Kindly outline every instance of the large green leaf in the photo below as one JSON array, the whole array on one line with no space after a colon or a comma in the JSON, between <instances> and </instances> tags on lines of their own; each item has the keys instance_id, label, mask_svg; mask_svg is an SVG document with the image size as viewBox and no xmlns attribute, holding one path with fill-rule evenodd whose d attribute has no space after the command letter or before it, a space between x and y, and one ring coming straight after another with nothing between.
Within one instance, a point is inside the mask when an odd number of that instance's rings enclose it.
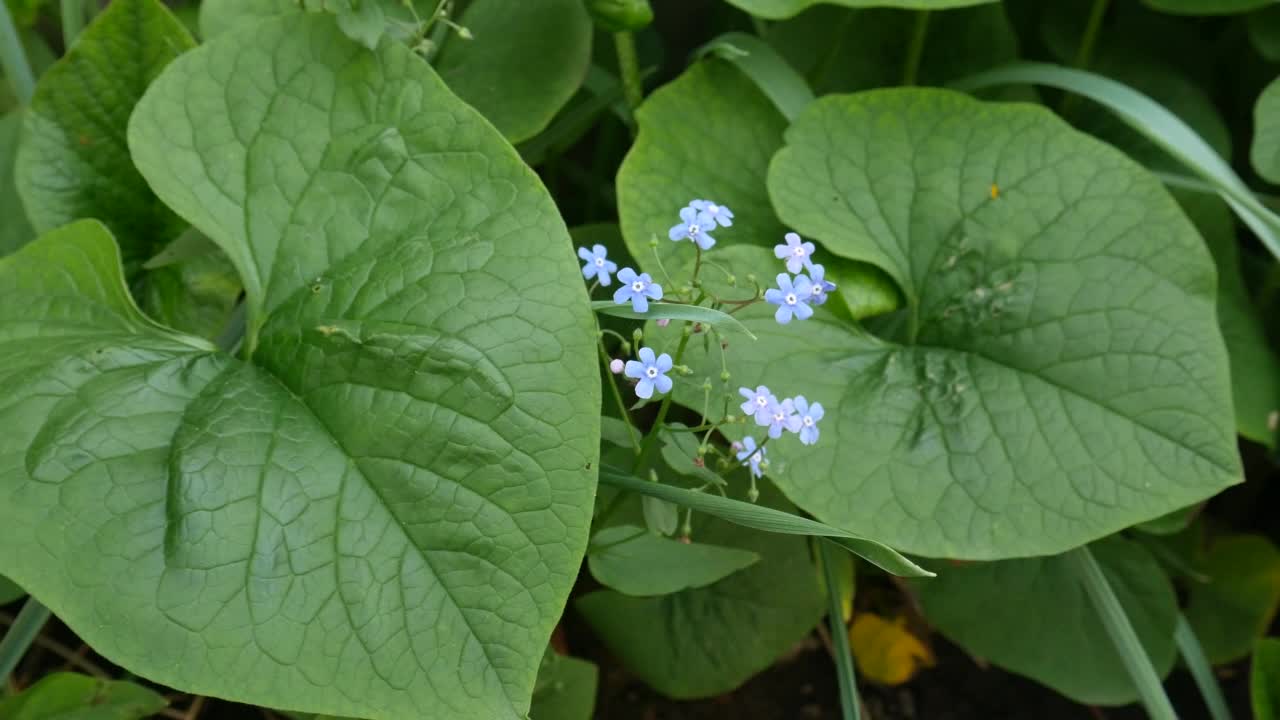
<instances>
[{"instance_id":1,"label":"large green leaf","mask_svg":"<svg viewBox=\"0 0 1280 720\"><path fill-rule=\"evenodd\" d=\"M1112 641L1065 555L960 565L940 574L938 578L913 584L928 621L969 653L1015 673L1025 675L1083 703L1113 705L1132 702L1139 696ZM1171 669L1176 654L1173 634L1179 612L1172 585L1155 559L1137 543L1112 537L1090 547L1126 612L1155 668L1163 675Z\"/></svg>"},{"instance_id":2,"label":"large green leaf","mask_svg":"<svg viewBox=\"0 0 1280 720\"><path fill-rule=\"evenodd\" d=\"M1174 195L1197 227L1214 257L1218 270L1217 314L1219 323L1228 351L1237 430L1243 437L1273 448L1277 439L1272 417L1280 408L1280 360L1271 348L1261 314L1244 283L1235 229L1235 220L1225 202L1215 195L1178 190Z\"/></svg>"},{"instance_id":3,"label":"large green leaf","mask_svg":"<svg viewBox=\"0 0 1280 720\"><path fill-rule=\"evenodd\" d=\"M657 535L644 528L631 525L619 525L602 529L592 537L587 554L588 563L592 576L603 585L627 595L644 597L666 595L687 589L707 586L756 563L760 556L749 551L697 542L687 543Z\"/></svg>"},{"instance_id":4,"label":"large green leaf","mask_svg":"<svg viewBox=\"0 0 1280 720\"><path fill-rule=\"evenodd\" d=\"M1254 138L1250 150L1251 161L1257 172L1270 182L1280 183L1280 77L1267 85L1257 100L1254 111Z\"/></svg>"},{"instance_id":5,"label":"large green leaf","mask_svg":"<svg viewBox=\"0 0 1280 720\"><path fill-rule=\"evenodd\" d=\"M74 673L56 673L47 676L23 692L0 701L0 718L7 720L138 720L152 716L167 705L165 699L151 690L129 682L102 680Z\"/></svg>"},{"instance_id":6,"label":"large green leaf","mask_svg":"<svg viewBox=\"0 0 1280 720\"><path fill-rule=\"evenodd\" d=\"M583 82L591 59L592 25L581 0L474 0L458 20L475 39L451 38L438 58L439 73L458 95L482 112L512 143L528 139L545 129L560 108L568 102Z\"/></svg>"},{"instance_id":7,"label":"large green leaf","mask_svg":"<svg viewBox=\"0 0 1280 720\"><path fill-rule=\"evenodd\" d=\"M1250 685L1252 706L1256 720L1275 720L1280 717L1280 639L1266 638L1257 643L1253 658Z\"/></svg>"},{"instance_id":8,"label":"large green leaf","mask_svg":"<svg viewBox=\"0 0 1280 720\"><path fill-rule=\"evenodd\" d=\"M1257 535L1237 535L1217 539L1197 566L1209 578L1208 582L1192 584L1186 616L1202 645L1207 659L1214 664L1228 663L1245 657L1270 626L1280 603L1280 550L1265 537Z\"/></svg>"},{"instance_id":9,"label":"large green leaf","mask_svg":"<svg viewBox=\"0 0 1280 720\"><path fill-rule=\"evenodd\" d=\"M916 10L939 10L985 4L997 0L727 0L732 4L756 16L771 19L782 19L791 17L812 6L823 4L829 4L854 8L889 7Z\"/></svg>"},{"instance_id":10,"label":"large green leaf","mask_svg":"<svg viewBox=\"0 0 1280 720\"><path fill-rule=\"evenodd\" d=\"M16 162L17 183L32 225L41 233L83 217L103 220L119 239L130 275L137 261L144 260L181 232L183 223L155 197L131 161L125 137L127 124L135 105L154 78L177 56L195 44L188 32L158 0L114 0L83 33L67 54L45 73L36 87Z\"/></svg>"},{"instance_id":11,"label":"large green leaf","mask_svg":"<svg viewBox=\"0 0 1280 720\"><path fill-rule=\"evenodd\" d=\"M575 605L608 648L633 673L664 694L679 699L715 696L731 690L768 666L812 629L823 613L824 604L804 538L781 537L746 529L715 517L697 516L694 540L759 553L761 561L710 586L658 597L634 598L607 589L576 598ZM764 486L760 503L789 511L787 503L773 488Z\"/></svg>"},{"instance_id":12,"label":"large green leaf","mask_svg":"<svg viewBox=\"0 0 1280 720\"><path fill-rule=\"evenodd\" d=\"M14 601L26 595L25 591L15 583L4 576L0 575L0 605L4 605Z\"/></svg>"},{"instance_id":13,"label":"large green leaf","mask_svg":"<svg viewBox=\"0 0 1280 720\"><path fill-rule=\"evenodd\" d=\"M20 135L22 120L21 112L15 111L0 117L0 219L0 256L10 253L35 238L35 232L27 218L17 188L15 174L15 157Z\"/></svg>"},{"instance_id":14,"label":"large green leaf","mask_svg":"<svg viewBox=\"0 0 1280 720\"><path fill-rule=\"evenodd\" d=\"M730 360L734 377L824 403L827 441L806 449L790 436L770 444L776 482L793 501L825 522L855 530L909 552L983 559L1055 553L1200 500L1240 480L1225 349L1215 319L1213 262L1194 229L1157 180L1113 149L1069 128L1051 113L1033 106L982 103L949 91L899 89L824 98L809 108L786 133L788 143L771 164L769 184L775 207L801 234L820 239L832 253L882 266L901 286L908 304L905 328L887 341L825 318L772 327L766 311L738 314L762 341Z\"/></svg>"},{"instance_id":15,"label":"large green leaf","mask_svg":"<svg viewBox=\"0 0 1280 720\"><path fill-rule=\"evenodd\" d=\"M769 160L782 145L782 133L788 124L772 102L740 71L727 62L713 59L697 63L673 82L653 93L636 113L640 133L618 172L617 185L620 222L629 253L669 291L689 281L694 264L693 244L670 242L666 231L679 220L678 211L695 198L705 198L730 207L736 215L732 227L718 229L714 261L737 277L737 288L720 287L731 297L743 297L752 290L747 278L753 273L764 281L776 274L771 252L764 263L754 262L761 254L725 255L725 249L737 245L770 247L781 242L787 230L771 209L766 184ZM830 270L842 287L841 296L855 317L893 310L901 302L892 283L879 269L864 263L849 262ZM709 268L702 274L703 280L724 280L721 271ZM698 107L696 120L690 116L689 107ZM656 255L649 241L657 239Z\"/></svg>"},{"instance_id":16,"label":"large green leaf","mask_svg":"<svg viewBox=\"0 0 1280 720\"><path fill-rule=\"evenodd\" d=\"M594 491L599 399L591 315L564 225L538 179L482 117L452 95L425 63L402 46L384 43L375 55L345 38L329 16L286 17L221 37L177 60L153 85L133 116L129 139L138 166L165 200L227 252L246 280L255 346L251 364L214 352L208 343L153 326L130 304L102 227L83 223L53 233L0 263L0 382L7 389L0 420L0 502L1 570L36 595L99 651L135 672L182 689L275 707L365 717L519 718L527 711L538 662L582 561Z\"/></svg>"}]
</instances>

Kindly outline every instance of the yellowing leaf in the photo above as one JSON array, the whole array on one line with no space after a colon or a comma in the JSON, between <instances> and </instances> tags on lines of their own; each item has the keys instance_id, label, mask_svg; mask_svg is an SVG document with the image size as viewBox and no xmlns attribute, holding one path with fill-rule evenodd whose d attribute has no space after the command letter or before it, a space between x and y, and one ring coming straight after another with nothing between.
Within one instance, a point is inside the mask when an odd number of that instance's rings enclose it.
<instances>
[{"instance_id":1,"label":"yellowing leaf","mask_svg":"<svg viewBox=\"0 0 1280 720\"><path fill-rule=\"evenodd\" d=\"M887 619L872 613L858 613L849 632L852 648L860 673L871 681L887 685L897 685L909 681L921 666L928 667L934 665L934 658L929 648L906 628L904 619Z\"/></svg>"}]
</instances>

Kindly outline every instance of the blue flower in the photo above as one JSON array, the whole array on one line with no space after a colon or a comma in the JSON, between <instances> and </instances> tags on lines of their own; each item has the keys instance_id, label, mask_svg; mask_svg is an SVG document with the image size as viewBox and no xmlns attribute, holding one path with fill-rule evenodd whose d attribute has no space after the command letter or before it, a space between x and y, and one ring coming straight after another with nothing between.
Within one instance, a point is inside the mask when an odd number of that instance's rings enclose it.
<instances>
[{"instance_id":1,"label":"blue flower","mask_svg":"<svg viewBox=\"0 0 1280 720\"><path fill-rule=\"evenodd\" d=\"M803 445L811 445L817 442L819 435L817 424L824 416L824 409L820 403L809 404L804 396L796 396L792 402L800 420L799 438Z\"/></svg>"},{"instance_id":2,"label":"blue flower","mask_svg":"<svg viewBox=\"0 0 1280 720\"><path fill-rule=\"evenodd\" d=\"M653 283L649 273L637 274L632 268L627 267L618 272L618 278L623 285L614 293L614 302L619 305L631 301L634 311L643 313L648 311L648 299L659 300L663 297L663 291L660 285Z\"/></svg>"},{"instance_id":3,"label":"blue flower","mask_svg":"<svg viewBox=\"0 0 1280 720\"><path fill-rule=\"evenodd\" d=\"M639 380L635 388L636 395L644 400L652 397L655 389L662 395L672 390L673 381L665 375L674 367L672 359L669 354L664 353L656 357L653 350L648 347L644 347L639 350L638 355L641 361L631 360L626 363L624 372L627 377Z\"/></svg>"},{"instance_id":4,"label":"blue flower","mask_svg":"<svg viewBox=\"0 0 1280 720\"><path fill-rule=\"evenodd\" d=\"M786 266L789 272L795 274L800 272L802 268L810 266L810 259L815 249L813 242L802 242L800 236L793 232L787 232L784 237L787 243L775 245L775 256L786 261Z\"/></svg>"},{"instance_id":5,"label":"blue flower","mask_svg":"<svg viewBox=\"0 0 1280 720\"><path fill-rule=\"evenodd\" d=\"M708 250L715 245L715 240L707 233L716 227L716 221L708 214L689 207L680 209L680 217L682 222L672 227L669 231L669 238L674 241L691 240L697 244L702 250Z\"/></svg>"},{"instance_id":6,"label":"blue flower","mask_svg":"<svg viewBox=\"0 0 1280 720\"><path fill-rule=\"evenodd\" d=\"M810 282L810 302L815 305L823 305L828 299L827 293L835 290L837 286L829 281L826 281L824 276L825 272L823 265L819 264L813 264L810 268L808 278Z\"/></svg>"},{"instance_id":7,"label":"blue flower","mask_svg":"<svg viewBox=\"0 0 1280 720\"><path fill-rule=\"evenodd\" d=\"M607 259L607 249L602 245L597 244L590 250L584 247L578 248L578 255L585 263L582 269L584 277L588 279L595 277L602 286L609 286L611 282L610 274L617 271L617 264Z\"/></svg>"},{"instance_id":8,"label":"blue flower","mask_svg":"<svg viewBox=\"0 0 1280 720\"><path fill-rule=\"evenodd\" d=\"M716 226L723 227L731 227L733 223L734 213L726 206L717 204L706 200L696 199L691 202L689 207L701 212L705 213L712 218Z\"/></svg>"},{"instance_id":9,"label":"blue flower","mask_svg":"<svg viewBox=\"0 0 1280 720\"><path fill-rule=\"evenodd\" d=\"M752 477L759 478L763 476L761 465L765 458L768 449L762 447L757 450L757 445L753 437L748 436L743 439L741 445L743 449L736 454L738 460L747 462L749 467L749 471Z\"/></svg>"},{"instance_id":10,"label":"blue flower","mask_svg":"<svg viewBox=\"0 0 1280 720\"><path fill-rule=\"evenodd\" d=\"M749 417L754 417L759 425L768 425L769 408L778 401L766 386L760 385L754 391L747 387L741 387L738 392L746 399L740 406L743 414Z\"/></svg>"},{"instance_id":11,"label":"blue flower","mask_svg":"<svg viewBox=\"0 0 1280 720\"><path fill-rule=\"evenodd\" d=\"M792 399L785 399L770 406L766 424L769 426L768 436L775 439L781 436L783 429L792 432L798 432L802 427L801 417L796 415Z\"/></svg>"},{"instance_id":12,"label":"blue flower","mask_svg":"<svg viewBox=\"0 0 1280 720\"><path fill-rule=\"evenodd\" d=\"M809 305L812 293L811 284L808 278L802 275L796 277L794 284L790 276L785 273L780 273L777 277L778 288L772 288L766 291L765 298L768 302L779 306L775 314L775 319L781 324L786 324L790 322L793 315L802 320L809 318L815 312Z\"/></svg>"}]
</instances>

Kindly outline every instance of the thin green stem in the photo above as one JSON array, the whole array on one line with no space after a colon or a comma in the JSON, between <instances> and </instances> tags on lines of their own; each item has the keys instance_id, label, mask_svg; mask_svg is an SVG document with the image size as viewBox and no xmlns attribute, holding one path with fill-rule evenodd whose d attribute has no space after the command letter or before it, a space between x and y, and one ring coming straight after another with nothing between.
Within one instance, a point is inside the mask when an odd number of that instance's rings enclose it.
<instances>
[{"instance_id":1,"label":"thin green stem","mask_svg":"<svg viewBox=\"0 0 1280 720\"><path fill-rule=\"evenodd\" d=\"M1180 613L1175 631L1175 640L1181 655L1192 675L1213 720L1233 720L1225 698L1197 637L1184 615Z\"/></svg>"},{"instance_id":2,"label":"thin green stem","mask_svg":"<svg viewBox=\"0 0 1280 720\"><path fill-rule=\"evenodd\" d=\"M61 0L60 9L63 43L66 50L70 49L83 28L86 14L83 0Z\"/></svg>"},{"instance_id":3,"label":"thin green stem","mask_svg":"<svg viewBox=\"0 0 1280 720\"><path fill-rule=\"evenodd\" d=\"M1162 683L1125 612L1099 565L1087 546L1081 546L1065 554L1099 616L1139 694L1148 715L1153 720L1177 720L1177 716L1163 688Z\"/></svg>"},{"instance_id":4,"label":"thin green stem","mask_svg":"<svg viewBox=\"0 0 1280 720\"><path fill-rule=\"evenodd\" d=\"M1106 14L1109 4L1109 0L1094 0L1085 28L1072 65L1076 69L1087 70L1091 63L1103 20ZM1064 93L1059 106L1060 114L1066 114L1078 100L1077 95L1070 93Z\"/></svg>"},{"instance_id":5,"label":"thin green stem","mask_svg":"<svg viewBox=\"0 0 1280 720\"><path fill-rule=\"evenodd\" d=\"M839 686L843 720L860 720L860 704L856 684L856 673L847 630L844 621L843 609L840 594L840 587L835 568L840 558L831 543L819 540L817 544L823 567L828 603L828 617Z\"/></svg>"},{"instance_id":6,"label":"thin green stem","mask_svg":"<svg viewBox=\"0 0 1280 720\"><path fill-rule=\"evenodd\" d=\"M604 367L604 383L610 388L612 396L622 419L626 424L633 449L639 452L640 442L637 431L633 424L627 408L609 367L611 360L604 346L603 341L599 339L598 344L601 361Z\"/></svg>"},{"instance_id":7,"label":"thin green stem","mask_svg":"<svg viewBox=\"0 0 1280 720\"><path fill-rule=\"evenodd\" d=\"M633 33L626 31L614 33L614 40L625 101L632 111L639 107L643 99L643 86L639 68L639 62Z\"/></svg>"},{"instance_id":8,"label":"thin green stem","mask_svg":"<svg viewBox=\"0 0 1280 720\"><path fill-rule=\"evenodd\" d=\"M928 32L930 16L930 10L917 11L912 36L905 61L901 85L912 86L916 84Z\"/></svg>"},{"instance_id":9,"label":"thin green stem","mask_svg":"<svg viewBox=\"0 0 1280 720\"><path fill-rule=\"evenodd\" d=\"M7 633L0 640L0 687L6 687L10 675L17 666L51 615L51 611L33 597L29 597ZM5 3L0 2L0 7Z\"/></svg>"},{"instance_id":10,"label":"thin green stem","mask_svg":"<svg viewBox=\"0 0 1280 720\"><path fill-rule=\"evenodd\" d=\"M651 431L644 439L637 457L632 469L632 473L637 475L644 469L645 465L657 444L658 437L663 427L664 422L672 401L673 393L667 393L660 405ZM677 348L674 359L674 364L679 365L693 333L683 334Z\"/></svg>"},{"instance_id":11,"label":"thin green stem","mask_svg":"<svg viewBox=\"0 0 1280 720\"><path fill-rule=\"evenodd\" d=\"M28 104L34 92L35 79L6 2L0 2L0 64L13 87L16 95L21 103Z\"/></svg>"}]
</instances>

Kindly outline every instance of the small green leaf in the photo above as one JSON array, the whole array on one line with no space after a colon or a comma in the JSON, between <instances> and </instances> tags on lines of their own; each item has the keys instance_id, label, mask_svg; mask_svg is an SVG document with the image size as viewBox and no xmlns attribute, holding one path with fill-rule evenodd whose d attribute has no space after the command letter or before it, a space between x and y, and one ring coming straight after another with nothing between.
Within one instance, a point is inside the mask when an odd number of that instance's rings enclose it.
<instances>
[{"instance_id":1,"label":"small green leaf","mask_svg":"<svg viewBox=\"0 0 1280 720\"><path fill-rule=\"evenodd\" d=\"M1272 183L1280 183L1280 78L1268 84L1259 97L1254 110L1254 140L1250 150L1251 162L1260 175Z\"/></svg>"},{"instance_id":2,"label":"small green leaf","mask_svg":"<svg viewBox=\"0 0 1280 720\"><path fill-rule=\"evenodd\" d=\"M380 0L345 0L350 6L336 11L337 22L340 29L350 38L360 43L371 50L375 51L386 30L387 18Z\"/></svg>"},{"instance_id":3,"label":"small green leaf","mask_svg":"<svg viewBox=\"0 0 1280 720\"><path fill-rule=\"evenodd\" d=\"M661 454L664 462L673 473L704 483L723 486L727 484L724 478L704 466L695 463L700 445L700 437L686 430L687 426L680 423L667 423L667 428L663 432L661 438Z\"/></svg>"},{"instance_id":4,"label":"small green leaf","mask_svg":"<svg viewBox=\"0 0 1280 720\"><path fill-rule=\"evenodd\" d=\"M104 222L120 240L128 274L182 231L184 223L157 199L131 160L125 137L129 117L148 86L172 60L195 44L185 27L157 0L115 0L90 24L67 54L41 77L25 121L25 129L16 160L17 185L33 227L41 233L81 218L95 218Z\"/></svg>"},{"instance_id":5,"label":"small green leaf","mask_svg":"<svg viewBox=\"0 0 1280 720\"><path fill-rule=\"evenodd\" d=\"M530 720L591 720L593 715L598 677L598 668L588 661L568 656L562 656L549 649L540 667L529 716Z\"/></svg>"},{"instance_id":6,"label":"small green leaf","mask_svg":"<svg viewBox=\"0 0 1280 720\"><path fill-rule=\"evenodd\" d=\"M1280 720L1280 639L1264 638L1256 644L1253 656L1250 682L1252 707L1254 712L1255 720Z\"/></svg>"},{"instance_id":7,"label":"small green leaf","mask_svg":"<svg viewBox=\"0 0 1280 720\"><path fill-rule=\"evenodd\" d=\"M671 536L677 531L679 523L679 508L673 503L662 498L646 496L642 500L642 510L646 526L651 532L663 536Z\"/></svg>"},{"instance_id":8,"label":"small green leaf","mask_svg":"<svg viewBox=\"0 0 1280 720\"><path fill-rule=\"evenodd\" d=\"M150 717L168 705L165 699L151 690L129 682L102 680L74 673L56 673L47 676L17 695L0 700L0 718L7 720L139 720Z\"/></svg>"},{"instance_id":9,"label":"small green leaf","mask_svg":"<svg viewBox=\"0 0 1280 720\"><path fill-rule=\"evenodd\" d=\"M754 504L663 484L643 481L615 468L601 467L600 483L655 498L664 500L750 528L771 533L812 536L830 540L888 572L905 577L932 577L933 573L925 570L885 545L855 534L760 504Z\"/></svg>"},{"instance_id":10,"label":"small green leaf","mask_svg":"<svg viewBox=\"0 0 1280 720\"><path fill-rule=\"evenodd\" d=\"M1265 537L1258 535L1237 535L1219 538L1211 545L1205 558L1197 565L1209 578L1209 582L1192 584L1186 616L1200 642L1209 661L1215 665L1228 663L1243 658L1268 629L1280 604L1280 550Z\"/></svg>"},{"instance_id":11,"label":"small green leaf","mask_svg":"<svg viewBox=\"0 0 1280 720\"><path fill-rule=\"evenodd\" d=\"M580 0L474 0L457 20L473 36L471 40L455 36L444 45L437 62L439 72L451 89L486 116L512 143L532 138L548 126L557 112L567 103L583 82L591 58L592 22Z\"/></svg>"},{"instance_id":12,"label":"small green leaf","mask_svg":"<svg viewBox=\"0 0 1280 720\"><path fill-rule=\"evenodd\" d=\"M228 325L242 289L236 270L225 254L215 245L212 252L188 258L179 262L151 270L146 274L146 281L138 292L139 304L148 315L162 324L182 332L213 340L221 336Z\"/></svg>"},{"instance_id":13,"label":"small green leaf","mask_svg":"<svg viewBox=\"0 0 1280 720\"><path fill-rule=\"evenodd\" d=\"M602 584L626 595L641 597L665 595L685 590L707 586L758 562L760 557L754 552L696 542L688 543L656 535L643 528L627 525L620 525L599 530L591 539L587 553L588 566L593 577Z\"/></svg>"},{"instance_id":14,"label":"small green leaf","mask_svg":"<svg viewBox=\"0 0 1280 720\"><path fill-rule=\"evenodd\" d=\"M968 563L949 568L936 579L913 584L928 622L965 650L1000 667L1028 677L1084 704L1120 705L1134 701L1139 697L1110 638L1065 555L980 563ZM1179 610L1173 587L1158 563L1138 543L1113 537L1090 546L1159 674L1168 674L1177 655L1173 636Z\"/></svg>"},{"instance_id":15,"label":"small green leaf","mask_svg":"<svg viewBox=\"0 0 1280 720\"><path fill-rule=\"evenodd\" d=\"M732 316L721 311L706 307L679 303L650 303L648 311L643 313L635 311L629 304L618 304L611 300L602 300L592 302L593 309L598 313L622 318L651 320L666 319L701 323L712 326L732 329L742 333L754 340L755 336L740 322Z\"/></svg>"},{"instance_id":16,"label":"small green leaf","mask_svg":"<svg viewBox=\"0 0 1280 720\"><path fill-rule=\"evenodd\" d=\"M635 598L608 589L577 597L575 606L608 649L625 667L661 693L677 699L708 697L728 692L771 664L809 633L822 615L824 605L806 543L802 538L784 538L757 533L713 517L695 517L695 541L757 553L761 561L712 585L659 597ZM784 515L790 507L777 491L763 484L761 503L772 506L756 508Z\"/></svg>"},{"instance_id":17,"label":"small green leaf","mask_svg":"<svg viewBox=\"0 0 1280 720\"><path fill-rule=\"evenodd\" d=\"M772 48L758 37L741 32L731 32L718 37L703 47L698 53L718 57L735 65L755 83L756 87L770 99L779 112L791 121L816 97L803 78Z\"/></svg>"},{"instance_id":18,"label":"small green leaf","mask_svg":"<svg viewBox=\"0 0 1280 720\"><path fill-rule=\"evenodd\" d=\"M822 438L811 448L788 436L770 445L771 475L788 497L823 522L864 532L906 551L924 555L985 559L1057 552L1204 499L1240 479L1226 357L1214 312L1214 268L1199 236L1157 180L1117 151L1073 130L1043 108L984 103L944 90L896 89L822 98L797 119L770 168L769 189L781 216L836 255L881 266L903 288L906 326L883 339L821 317L780 327L764 312L744 312L741 320L761 338L751 353L729 358L732 375L767 385L780 395L802 394L826 407ZM697 356L685 361L696 370L708 362Z\"/></svg>"},{"instance_id":19,"label":"small green leaf","mask_svg":"<svg viewBox=\"0 0 1280 720\"><path fill-rule=\"evenodd\" d=\"M890 7L913 10L939 10L985 4L996 0L727 0L732 4L751 14L768 19L783 19L791 17L812 6L823 4L830 4L853 8Z\"/></svg>"}]
</instances>

